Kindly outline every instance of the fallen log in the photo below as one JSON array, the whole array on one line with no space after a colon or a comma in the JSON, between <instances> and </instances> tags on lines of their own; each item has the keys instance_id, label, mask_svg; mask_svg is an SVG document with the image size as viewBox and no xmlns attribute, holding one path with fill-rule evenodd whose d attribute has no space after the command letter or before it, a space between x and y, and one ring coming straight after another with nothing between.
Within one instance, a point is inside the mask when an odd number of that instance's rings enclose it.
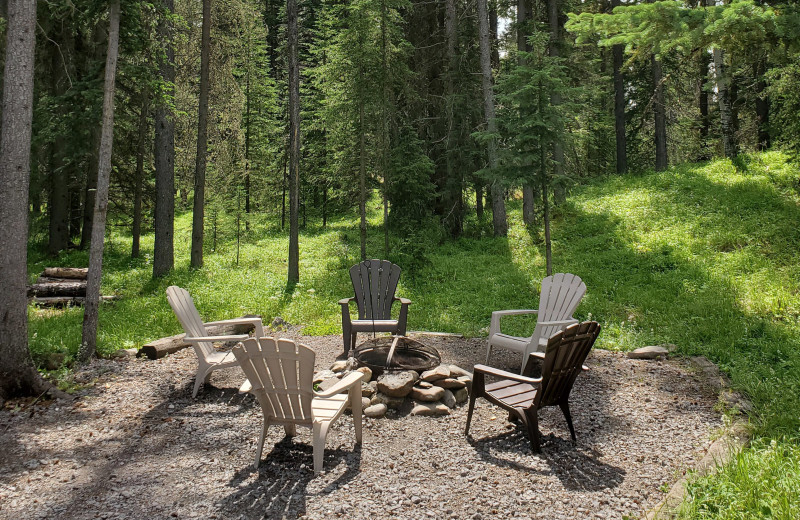
<instances>
[{"instance_id":1,"label":"fallen log","mask_svg":"<svg viewBox=\"0 0 800 520\"><path fill-rule=\"evenodd\" d=\"M145 356L149 359L160 359L166 356L191 346L192 344L184 341L185 334L178 334L178 335L157 339L141 347L137 354L137 357ZM207 327L210 335L228 335L247 334L254 330L253 324L238 324L234 325L228 325ZM253 317L251 314L244 317Z\"/></svg>"},{"instance_id":2,"label":"fallen log","mask_svg":"<svg viewBox=\"0 0 800 520\"><path fill-rule=\"evenodd\" d=\"M37 297L29 298L29 303L34 303L41 307L55 308L69 306L83 306L85 302L85 297L81 296L76 297L64 296L52 296L48 297ZM101 296L101 301L113 301L119 299L119 296L114 295L110 296Z\"/></svg>"},{"instance_id":3,"label":"fallen log","mask_svg":"<svg viewBox=\"0 0 800 520\"><path fill-rule=\"evenodd\" d=\"M27 293L29 297L34 296L41 297L56 296L67 297L65 296L76 297L85 297L86 293L86 288L87 282L84 280L76 280L72 281L51 282L41 283L36 283L28 286Z\"/></svg>"},{"instance_id":4,"label":"fallen log","mask_svg":"<svg viewBox=\"0 0 800 520\"><path fill-rule=\"evenodd\" d=\"M56 278L64 278L86 280L88 276L88 268L57 267L49 267L44 269L42 276Z\"/></svg>"}]
</instances>

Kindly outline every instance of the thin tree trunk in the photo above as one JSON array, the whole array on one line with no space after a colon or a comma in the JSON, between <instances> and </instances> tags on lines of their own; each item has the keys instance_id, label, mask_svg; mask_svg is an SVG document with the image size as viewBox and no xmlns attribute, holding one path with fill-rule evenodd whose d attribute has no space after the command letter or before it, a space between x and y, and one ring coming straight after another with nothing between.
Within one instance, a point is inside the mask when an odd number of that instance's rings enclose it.
<instances>
[{"instance_id":1,"label":"thin tree trunk","mask_svg":"<svg viewBox=\"0 0 800 520\"><path fill-rule=\"evenodd\" d=\"M97 189L90 247L90 253L81 345L78 355L79 360L86 361L96 353L97 329L105 229L108 204L108 194L110 178L113 138L115 77L118 53L120 13L120 0L113 0L109 12L109 30L105 72L101 141L99 156Z\"/></svg>"},{"instance_id":2,"label":"thin tree trunk","mask_svg":"<svg viewBox=\"0 0 800 520\"><path fill-rule=\"evenodd\" d=\"M517 49L520 53L529 51L527 23L530 17L529 6L529 0L517 0ZM534 190L530 181L526 181L523 185L522 189L523 201L522 217L525 224L530 225L534 223L535 219L535 213ZM520 54L519 59L520 66L525 65L526 60Z\"/></svg>"},{"instance_id":3,"label":"thin tree trunk","mask_svg":"<svg viewBox=\"0 0 800 520\"><path fill-rule=\"evenodd\" d=\"M381 0L381 44L382 72L381 77L383 98L381 104L381 163L383 174L382 192L383 212L384 250L384 258L388 258L389 254L389 225L388 221L389 215L388 193L389 183L389 124L388 105L390 102L390 83L388 62L387 33L386 21L387 13L386 0Z\"/></svg>"},{"instance_id":4,"label":"thin tree trunk","mask_svg":"<svg viewBox=\"0 0 800 520\"><path fill-rule=\"evenodd\" d=\"M547 0L548 20L550 31L550 40L548 48L549 56L555 58L560 57L561 35L562 30L560 12L560 0ZM559 138L553 141L553 171L555 179L560 179L563 175L564 154L563 149L563 144ZM553 198L555 204L563 203L566 199L566 190L559 181L553 189ZM550 98L551 105L555 107L561 105L562 102L561 93L557 91L552 91Z\"/></svg>"},{"instance_id":5,"label":"thin tree trunk","mask_svg":"<svg viewBox=\"0 0 800 520\"><path fill-rule=\"evenodd\" d=\"M698 87L699 91L699 109L701 118L700 125L700 151L699 160L708 160L710 157L708 151L708 141L710 126L708 94L708 83L710 59L708 53L704 51L700 53L699 62L700 60L699 83Z\"/></svg>"},{"instance_id":6,"label":"thin tree trunk","mask_svg":"<svg viewBox=\"0 0 800 520\"><path fill-rule=\"evenodd\" d=\"M367 235L366 212L366 199L367 195L366 184L366 169L365 146L364 113L363 96L359 95L359 135L360 133L359 152L360 161L359 166L359 194L360 232L360 247L361 261L366 260L366 241ZM363 75L360 82L363 83Z\"/></svg>"},{"instance_id":7,"label":"thin tree trunk","mask_svg":"<svg viewBox=\"0 0 800 520\"><path fill-rule=\"evenodd\" d=\"M2 129L0 133L0 191L3 195L3 202L0 207L0 285L5 293L0 300L0 402L14 395L41 393L49 387L36 370L29 353L26 291L27 273L27 207L30 167L30 154L33 100L36 5L35 0L7 0L6 41L2 106Z\"/></svg>"},{"instance_id":8,"label":"thin tree trunk","mask_svg":"<svg viewBox=\"0 0 800 520\"><path fill-rule=\"evenodd\" d=\"M191 253L191 267L198 268L203 267L204 212L205 196L204 197L208 140L207 136L208 116L210 43L211 7L211 0L203 0L203 14L201 44L200 90L199 95L197 148L194 183L194 196Z\"/></svg>"},{"instance_id":9,"label":"thin tree trunk","mask_svg":"<svg viewBox=\"0 0 800 520\"><path fill-rule=\"evenodd\" d=\"M136 173L134 189L134 201L133 218L131 258L139 258L142 212L142 187L144 179L144 157L146 152L145 145L145 141L147 130L148 109L149 101L147 94L143 92L141 109L139 121L137 149L137 158Z\"/></svg>"},{"instance_id":10,"label":"thin tree trunk","mask_svg":"<svg viewBox=\"0 0 800 520\"><path fill-rule=\"evenodd\" d=\"M251 124L250 77L251 72L250 55L250 49L249 32L248 35L248 51L247 61L245 98L246 104L245 139L245 173L244 177L245 211L245 230L249 232L250 196L250 146ZM237 266L238 264L238 244L237 246ZM237 245L238 243L238 231L237 233Z\"/></svg>"},{"instance_id":11,"label":"thin tree trunk","mask_svg":"<svg viewBox=\"0 0 800 520\"><path fill-rule=\"evenodd\" d=\"M755 102L756 116L756 120L758 128L758 137L757 150L762 151L767 150L771 145L771 138L769 128L769 123L770 101L766 91L766 83L764 76L767 66L765 57L760 57L754 65L755 91L756 97Z\"/></svg>"},{"instance_id":12,"label":"thin tree trunk","mask_svg":"<svg viewBox=\"0 0 800 520\"><path fill-rule=\"evenodd\" d=\"M89 168L87 172L84 194L80 246L79 244L80 249L84 250L90 247L90 242L92 235L92 229L93 223L95 202L99 172L93 168ZM93 144L99 149L100 143L100 139L93 139ZM99 156L95 154L94 159L99 161Z\"/></svg>"},{"instance_id":13,"label":"thin tree trunk","mask_svg":"<svg viewBox=\"0 0 800 520\"><path fill-rule=\"evenodd\" d=\"M625 106L626 108L624 78L622 72L624 53L624 46L620 44L612 46L614 98L615 132L616 150L616 172L621 175L628 171L627 161L626 134L626 125ZM620 0L611 0L611 10L620 5Z\"/></svg>"},{"instance_id":14,"label":"thin tree trunk","mask_svg":"<svg viewBox=\"0 0 800 520\"><path fill-rule=\"evenodd\" d=\"M725 157L732 158L736 156L738 151L736 145L734 132L733 115L731 104L730 87L729 79L726 73L726 68L724 62L724 53L722 49L716 48L713 51L713 57L715 72L715 77L719 107L723 148Z\"/></svg>"},{"instance_id":15,"label":"thin tree trunk","mask_svg":"<svg viewBox=\"0 0 800 520\"><path fill-rule=\"evenodd\" d=\"M552 250L551 245L550 222L548 194L549 184L548 179L546 159L546 149L542 147L540 159L542 200L545 241L546 275L551 277L552 273Z\"/></svg>"},{"instance_id":16,"label":"thin tree trunk","mask_svg":"<svg viewBox=\"0 0 800 520\"><path fill-rule=\"evenodd\" d=\"M660 60L653 55L651 58L653 73L654 95L653 110L654 108L654 125L655 129L654 133L655 153L655 170L662 171L668 167L667 149L666 126L665 99L664 93L662 68Z\"/></svg>"},{"instance_id":17,"label":"thin tree trunk","mask_svg":"<svg viewBox=\"0 0 800 520\"><path fill-rule=\"evenodd\" d=\"M481 74L484 105L484 113L488 132L494 135L497 131L492 83L491 53L489 37L489 25L486 0L478 0L479 35ZM507 236L508 228L504 196L504 190L499 180L495 177L497 173L497 145L496 140L493 136L489 141L487 151L491 181L491 192L493 219L493 231L495 236Z\"/></svg>"},{"instance_id":18,"label":"thin tree trunk","mask_svg":"<svg viewBox=\"0 0 800 520\"><path fill-rule=\"evenodd\" d=\"M475 182L474 184L476 204L476 215L479 221L482 220L484 212L483 197L484 197L483 190L483 185L479 182Z\"/></svg>"},{"instance_id":19,"label":"thin tree trunk","mask_svg":"<svg viewBox=\"0 0 800 520\"><path fill-rule=\"evenodd\" d=\"M290 225L287 284L292 286L299 282L299 171L300 149L300 104L298 40L298 25L297 0L287 0L287 55L289 67L288 89L289 101L288 105L290 138L289 143L289 173Z\"/></svg>"},{"instance_id":20,"label":"thin tree trunk","mask_svg":"<svg viewBox=\"0 0 800 520\"><path fill-rule=\"evenodd\" d=\"M175 123L167 104L163 102L158 105L155 116L154 162L155 166L155 196L153 277L163 276L174 267L174 214L175 200L174 184L175 180L174 169L174 158L175 154L174 137ZM165 85L164 92L168 97L173 98L175 77L174 62L174 51L171 26L166 15L162 16L158 27L159 39L165 50L165 56L160 65L160 76ZM164 10L171 14L174 8L174 0L163 0Z\"/></svg>"},{"instance_id":21,"label":"thin tree trunk","mask_svg":"<svg viewBox=\"0 0 800 520\"><path fill-rule=\"evenodd\" d=\"M49 235L47 251L49 255L55 256L61 251L67 248L69 241L69 204L70 200L69 185L69 176L60 160L63 152L64 142L62 135L55 138L50 161L50 198L48 207L49 217Z\"/></svg>"},{"instance_id":22,"label":"thin tree trunk","mask_svg":"<svg viewBox=\"0 0 800 520\"><path fill-rule=\"evenodd\" d=\"M456 120L454 107L455 99L455 80L458 64L458 57L456 53L457 37L455 0L446 0L445 7L446 56L447 70L445 77L446 99L446 120L447 128L445 152L446 168L444 221L449 234L453 237L459 236L463 231L463 201L462 176L455 165L456 159Z\"/></svg>"}]
</instances>

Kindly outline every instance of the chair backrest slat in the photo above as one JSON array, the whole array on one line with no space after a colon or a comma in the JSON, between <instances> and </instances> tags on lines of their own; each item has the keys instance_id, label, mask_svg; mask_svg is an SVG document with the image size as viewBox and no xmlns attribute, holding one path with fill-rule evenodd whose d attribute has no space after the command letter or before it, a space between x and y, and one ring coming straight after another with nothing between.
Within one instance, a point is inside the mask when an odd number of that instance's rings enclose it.
<instances>
[{"instance_id":1,"label":"chair backrest slat","mask_svg":"<svg viewBox=\"0 0 800 520\"><path fill-rule=\"evenodd\" d=\"M187 336L194 337L203 337L209 335L207 330L198 312L191 296L186 290L176 286L169 286L166 291L168 301ZM214 350L213 345L208 342L192 343L198 357L207 358Z\"/></svg>"},{"instance_id":2,"label":"chair backrest slat","mask_svg":"<svg viewBox=\"0 0 800 520\"><path fill-rule=\"evenodd\" d=\"M601 327L597 322L588 321L579 324L575 324L554 335L549 339L541 369L542 387L536 397L538 406L547 406L557 404L566 401L585 360L598 337Z\"/></svg>"},{"instance_id":3,"label":"chair backrest slat","mask_svg":"<svg viewBox=\"0 0 800 520\"><path fill-rule=\"evenodd\" d=\"M539 324L540 322L559 321L570 318L576 309L586 292L586 286L578 275L566 273L557 273L542 280L537 325L531 338L538 342L538 338L549 338L564 327L558 326L544 326Z\"/></svg>"},{"instance_id":4,"label":"chair backrest slat","mask_svg":"<svg viewBox=\"0 0 800 520\"><path fill-rule=\"evenodd\" d=\"M311 404L313 396L312 384L315 353L305 345L298 345L293 340L265 337L260 339L250 338L234 348L234 354L254 387L252 391L259 401L266 416L281 420L307 422L312 421Z\"/></svg>"},{"instance_id":5,"label":"chair backrest slat","mask_svg":"<svg viewBox=\"0 0 800 520\"><path fill-rule=\"evenodd\" d=\"M401 271L400 267L387 260L372 259L359 262L350 269L350 274L354 290L358 311L359 319L389 319L391 315L391 309Z\"/></svg>"}]
</instances>

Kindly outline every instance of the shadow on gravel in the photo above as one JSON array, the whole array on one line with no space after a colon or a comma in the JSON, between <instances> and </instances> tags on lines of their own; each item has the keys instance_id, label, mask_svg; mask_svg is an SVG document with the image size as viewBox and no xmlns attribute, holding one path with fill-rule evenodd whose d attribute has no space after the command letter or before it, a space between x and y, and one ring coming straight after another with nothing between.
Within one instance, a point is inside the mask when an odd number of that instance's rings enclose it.
<instances>
[{"instance_id":1,"label":"shadow on gravel","mask_svg":"<svg viewBox=\"0 0 800 520\"><path fill-rule=\"evenodd\" d=\"M292 437L287 436L273 446L272 450L262 460L258 469L258 479L252 482L248 482L254 470L251 464L237 472L228 484L234 491L217 505L226 517L236 516L238 518L255 519L294 518L305 514L308 495L307 489L309 482L315 478L312 469L312 446L301 442L295 442ZM343 459L347 466L346 471L318 493L324 495L334 491L358 475L361 461L361 445L356 445L353 450L341 449L326 449L324 467L329 468Z\"/></svg>"},{"instance_id":2,"label":"shadow on gravel","mask_svg":"<svg viewBox=\"0 0 800 520\"><path fill-rule=\"evenodd\" d=\"M529 453L528 436L518 431L506 431L506 432L476 440L469 436L468 441L476 450L481 459L494 465L511 467L527 473L533 473L543 475L552 473L558 477L565 489L573 491L599 491L617 487L623 482L626 472L622 469L599 461L600 454L594 450L575 445L570 441L553 434L541 435L542 452L535 457L545 460L550 470L533 467L519 460L520 453ZM526 451L522 451L521 443L525 444Z\"/></svg>"}]
</instances>

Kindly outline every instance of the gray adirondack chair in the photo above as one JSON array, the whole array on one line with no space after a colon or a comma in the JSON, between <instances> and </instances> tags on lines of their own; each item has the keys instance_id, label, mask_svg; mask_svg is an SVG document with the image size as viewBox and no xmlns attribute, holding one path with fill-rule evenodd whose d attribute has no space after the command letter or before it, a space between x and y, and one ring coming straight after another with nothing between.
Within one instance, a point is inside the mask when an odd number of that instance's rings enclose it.
<instances>
[{"instance_id":1,"label":"gray adirondack chair","mask_svg":"<svg viewBox=\"0 0 800 520\"><path fill-rule=\"evenodd\" d=\"M238 366L237 361L231 352L217 352L213 346L213 342L236 341L246 339L248 334L211 336L208 332L207 326L235 324L254 324L256 337L264 336L263 324L260 317L240 318L204 323L201 318L190 295L186 290L176 286L169 286L166 291L168 301L185 332L185 341L192 344L198 359L198 367L192 397L196 397L201 384L207 381L214 370Z\"/></svg>"},{"instance_id":2,"label":"gray adirondack chair","mask_svg":"<svg viewBox=\"0 0 800 520\"><path fill-rule=\"evenodd\" d=\"M340 300L342 319L344 354L346 355L355 347L357 332L389 332L396 335L406 335L408 308L412 301L395 296L401 271L400 267L387 260L372 259L363 261L351 267L350 274L354 290L355 296ZM396 300L402 304L397 321L391 318L391 307ZM358 310L358 319L352 321L348 304L355 299Z\"/></svg>"},{"instance_id":3,"label":"gray adirondack chair","mask_svg":"<svg viewBox=\"0 0 800 520\"><path fill-rule=\"evenodd\" d=\"M512 417L520 420L527 430L532 449L535 453L540 451L540 442L538 424L538 410L547 406L559 406L564 414L573 443L576 437L568 402L574 382L583 369L583 363L599 335L601 328L597 322L589 321L578 324L574 324L548 338L543 356L533 352L522 376L483 365L475 365L474 370L465 432L468 436L476 398L480 397L508 411ZM532 377L535 363L541 361L541 377L536 378ZM487 385L486 376L500 379Z\"/></svg>"},{"instance_id":4,"label":"gray adirondack chair","mask_svg":"<svg viewBox=\"0 0 800 520\"><path fill-rule=\"evenodd\" d=\"M362 438L361 383L363 372L352 372L326 391L318 392L313 390L313 375L315 360L315 351L304 345L298 345L293 340L265 337L257 339L249 338L233 348L233 352L248 379L240 390L253 394L262 408L264 420L256 455L255 468L259 466L267 430L271 424L282 424L287 435L294 435L297 425L312 428L314 473L319 473L322 468L325 441L330 427L350 403L354 422L356 442L360 443Z\"/></svg>"},{"instance_id":5,"label":"gray adirondack chair","mask_svg":"<svg viewBox=\"0 0 800 520\"><path fill-rule=\"evenodd\" d=\"M489 364L490 353L494 347L504 348L519 353L521 357L521 363L520 374L524 370L526 362L531 352L543 352L547 344L547 339L567 326L579 322L572 315L586 292L586 287L581 278L573 274L563 273L557 273L542 280L539 310L510 310L496 311L492 313L485 364ZM510 336L501 332L500 322L502 317L526 314L538 314L535 328L531 336L527 337Z\"/></svg>"}]
</instances>

